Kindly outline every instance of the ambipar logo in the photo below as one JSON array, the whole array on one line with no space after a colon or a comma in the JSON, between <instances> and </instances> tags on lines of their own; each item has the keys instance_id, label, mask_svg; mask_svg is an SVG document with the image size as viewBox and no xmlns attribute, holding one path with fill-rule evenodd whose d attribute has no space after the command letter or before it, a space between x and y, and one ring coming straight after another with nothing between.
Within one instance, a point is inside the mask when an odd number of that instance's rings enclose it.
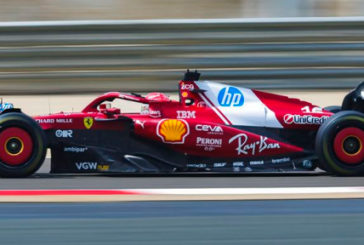
<instances>
[{"instance_id":1,"label":"ambipar logo","mask_svg":"<svg viewBox=\"0 0 364 245\"><path fill-rule=\"evenodd\" d=\"M218 104L219 102L220 106L227 107L239 107L243 105L244 103L244 97L242 93L238 88L232 87L226 87L222 89L221 89L218 94Z\"/></svg>"}]
</instances>

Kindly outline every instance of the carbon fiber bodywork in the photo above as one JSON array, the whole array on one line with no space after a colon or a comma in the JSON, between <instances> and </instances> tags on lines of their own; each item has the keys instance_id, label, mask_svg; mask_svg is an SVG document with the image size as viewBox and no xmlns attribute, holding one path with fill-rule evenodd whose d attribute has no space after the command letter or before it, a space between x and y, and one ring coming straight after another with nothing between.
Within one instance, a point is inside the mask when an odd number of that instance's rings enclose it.
<instances>
[{"instance_id":1,"label":"carbon fiber bodywork","mask_svg":"<svg viewBox=\"0 0 364 245\"><path fill-rule=\"evenodd\" d=\"M317 161L314 155L309 153L292 155L288 157L283 155L273 157L263 157L258 160L253 158L226 158L202 157L185 154L174 151L164 144L147 140L132 133L133 124L128 122L124 131L96 130L72 130L71 137L65 137L60 140L56 135L56 130L47 130L46 134L49 140L52 157L51 158L51 173L96 173L151 174L179 173L196 172L205 172L209 173L214 172L230 173L251 172L266 172L305 171L310 170L316 167Z\"/></svg>"}]
</instances>

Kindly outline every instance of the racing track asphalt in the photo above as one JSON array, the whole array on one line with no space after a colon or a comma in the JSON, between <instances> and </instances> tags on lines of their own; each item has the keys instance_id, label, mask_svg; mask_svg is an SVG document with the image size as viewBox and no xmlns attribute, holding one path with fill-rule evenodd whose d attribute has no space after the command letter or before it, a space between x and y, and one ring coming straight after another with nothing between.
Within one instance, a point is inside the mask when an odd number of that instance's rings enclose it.
<instances>
[{"instance_id":1,"label":"racing track asphalt","mask_svg":"<svg viewBox=\"0 0 364 245\"><path fill-rule=\"evenodd\" d=\"M305 245L310 244L328 245L347 244L363 244L364 236L362 229L364 225L364 199L347 199L343 200L307 200L275 201L243 201L163 202L95 203L49 204L30 203L14 204L0 204L0 228L1 244L28 244L32 245L57 244L79 245L86 244L140 244L157 245L192 244L250 244L254 245L289 244Z\"/></svg>"},{"instance_id":2,"label":"racing track asphalt","mask_svg":"<svg viewBox=\"0 0 364 245\"><path fill-rule=\"evenodd\" d=\"M143 176L139 177L133 176L111 176L89 175L59 174L49 174L50 162L47 158L45 162L37 173L29 178L17 179L8 179L4 178L0 179L0 189L131 189L136 188L140 189L151 188L233 188L256 187L329 187L364 186L364 177L339 177L331 176L321 173L293 175L235 175L212 175L204 174L196 175L162 176Z\"/></svg>"}]
</instances>

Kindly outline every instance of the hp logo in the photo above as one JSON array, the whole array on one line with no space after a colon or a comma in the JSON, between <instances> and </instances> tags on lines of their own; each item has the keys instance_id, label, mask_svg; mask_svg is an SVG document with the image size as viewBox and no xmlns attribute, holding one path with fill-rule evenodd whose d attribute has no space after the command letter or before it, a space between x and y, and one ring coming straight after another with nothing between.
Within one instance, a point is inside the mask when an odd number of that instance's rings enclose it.
<instances>
[{"instance_id":1,"label":"hp logo","mask_svg":"<svg viewBox=\"0 0 364 245\"><path fill-rule=\"evenodd\" d=\"M226 87L222 89L221 89L218 95L218 101L221 106L226 107L231 107L229 106L237 107L242 106L244 102L244 98L243 95L240 90L234 87Z\"/></svg>"}]
</instances>

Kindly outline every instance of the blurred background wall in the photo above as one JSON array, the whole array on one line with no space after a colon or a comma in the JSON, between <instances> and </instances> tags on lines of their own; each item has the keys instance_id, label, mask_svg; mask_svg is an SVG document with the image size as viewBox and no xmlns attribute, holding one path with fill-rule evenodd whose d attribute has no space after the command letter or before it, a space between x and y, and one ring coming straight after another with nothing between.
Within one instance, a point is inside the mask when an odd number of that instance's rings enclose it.
<instances>
[{"instance_id":1,"label":"blurred background wall","mask_svg":"<svg viewBox=\"0 0 364 245\"><path fill-rule=\"evenodd\" d=\"M177 18L218 18L265 17L299 17L322 16L357 16L362 15L364 8L364 0L10 0L0 0L0 21L20 21L43 20L59 20L112 19L154 19Z\"/></svg>"},{"instance_id":2,"label":"blurred background wall","mask_svg":"<svg viewBox=\"0 0 364 245\"><path fill-rule=\"evenodd\" d=\"M364 11L364 0L10 0L0 0L0 85L2 94L23 93L60 93L97 92L115 90L132 91L175 90L176 82L187 68L199 69L202 73L202 80L226 81L244 86L258 88L351 88L364 79L364 17L360 17ZM27 23L27 21L46 21L57 20L61 22ZM295 19L278 19L274 17L303 17ZM336 17L336 18L308 18L304 17ZM161 21L150 21L153 19L165 19ZM174 21L169 19L186 19L179 21ZM193 20L195 19L216 19L214 20ZM25 21L16 23L5 21ZM78 22L76 20L93 20ZM252 20L243 18L257 18Z\"/></svg>"}]
</instances>

